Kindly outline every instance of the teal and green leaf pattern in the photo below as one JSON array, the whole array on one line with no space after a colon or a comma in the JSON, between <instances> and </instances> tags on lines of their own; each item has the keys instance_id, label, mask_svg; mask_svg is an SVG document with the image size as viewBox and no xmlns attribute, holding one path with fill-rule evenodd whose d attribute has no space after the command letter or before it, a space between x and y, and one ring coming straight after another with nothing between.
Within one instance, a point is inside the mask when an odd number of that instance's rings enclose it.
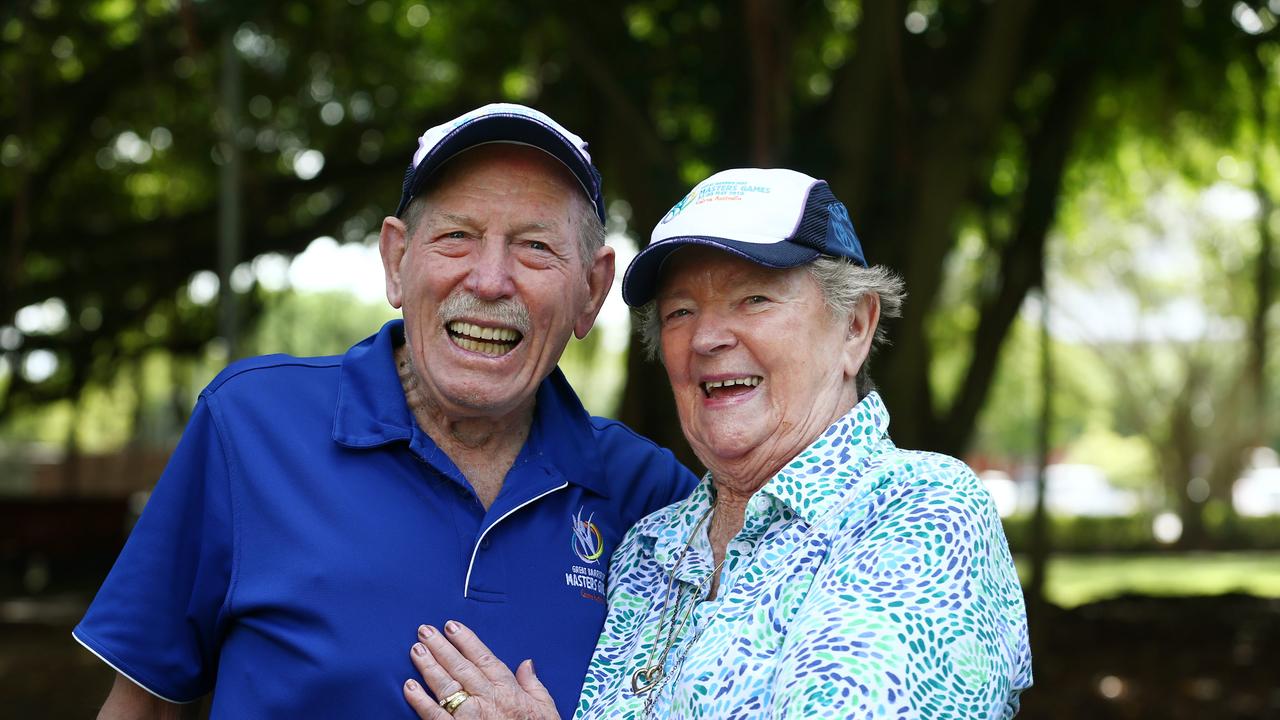
<instances>
[{"instance_id":1,"label":"teal and green leaf pattern","mask_svg":"<svg viewBox=\"0 0 1280 720\"><path fill-rule=\"evenodd\" d=\"M1011 718L1018 710L1020 693L1031 685L1032 673L1023 598L998 515L987 492L967 466L952 457L897 449L888 437L888 414L877 394L871 393L776 475L749 502L743 529L728 546L717 599L696 603L714 568L705 526L689 537L714 500L713 479L708 475L689 498L646 517L630 531L612 559L606 624L588 672L575 718L644 718L648 699L650 717L676 719L787 718ZM632 673L657 659L669 640L664 679L654 690L638 695L632 691ZM676 564L687 541L690 547L682 563ZM665 613L662 641L656 635Z\"/></svg>"}]
</instances>

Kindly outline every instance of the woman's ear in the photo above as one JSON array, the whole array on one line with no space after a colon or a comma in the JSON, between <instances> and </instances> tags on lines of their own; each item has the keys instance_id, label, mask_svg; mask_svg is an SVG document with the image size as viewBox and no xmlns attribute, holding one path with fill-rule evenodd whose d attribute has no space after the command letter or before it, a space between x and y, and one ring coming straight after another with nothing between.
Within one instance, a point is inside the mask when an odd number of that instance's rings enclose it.
<instances>
[{"instance_id":1,"label":"woman's ear","mask_svg":"<svg viewBox=\"0 0 1280 720\"><path fill-rule=\"evenodd\" d=\"M879 296L874 293L864 293L859 299L847 319L847 333L844 346L845 362L844 372L847 378L851 380L856 377L858 373L867 360L878 323L880 308Z\"/></svg>"}]
</instances>

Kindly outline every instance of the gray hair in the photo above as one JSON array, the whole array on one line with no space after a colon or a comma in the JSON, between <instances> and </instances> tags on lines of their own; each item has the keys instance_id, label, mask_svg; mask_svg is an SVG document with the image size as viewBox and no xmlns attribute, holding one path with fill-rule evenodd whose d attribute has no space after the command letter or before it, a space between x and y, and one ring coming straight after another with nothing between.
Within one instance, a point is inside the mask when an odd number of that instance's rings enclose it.
<instances>
[{"instance_id":1,"label":"gray hair","mask_svg":"<svg viewBox=\"0 0 1280 720\"><path fill-rule=\"evenodd\" d=\"M587 198L575 195L573 212L579 232L579 244L580 260L585 270L591 267L596 251L605 244L606 234L605 226L600 220L593 205ZM425 210L427 203L425 199L427 192L422 192L413 198L405 209L401 218L406 227L406 237L412 238Z\"/></svg>"},{"instance_id":2,"label":"gray hair","mask_svg":"<svg viewBox=\"0 0 1280 720\"><path fill-rule=\"evenodd\" d=\"M879 299L881 319L900 317L905 291L902 279L884 266L863 267L845 259L825 256L820 256L805 267L821 290L828 308L835 317L846 317L853 312L860 300L867 295L876 295ZM661 327L654 299L633 312L633 324L638 330L648 359L661 358ZM855 379L859 399L875 388L868 370L871 355L888 342L884 325L881 321L876 326L868 359L861 367Z\"/></svg>"}]
</instances>

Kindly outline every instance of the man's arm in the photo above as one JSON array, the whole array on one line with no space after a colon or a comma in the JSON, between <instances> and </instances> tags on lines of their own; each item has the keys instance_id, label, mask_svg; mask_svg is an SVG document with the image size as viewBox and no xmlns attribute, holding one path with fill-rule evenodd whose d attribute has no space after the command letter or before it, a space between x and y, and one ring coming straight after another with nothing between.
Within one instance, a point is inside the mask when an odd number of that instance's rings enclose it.
<instances>
[{"instance_id":1,"label":"man's arm","mask_svg":"<svg viewBox=\"0 0 1280 720\"><path fill-rule=\"evenodd\" d=\"M180 720L199 717L199 703L180 705L163 700L148 692L121 674L117 674L112 688L96 720Z\"/></svg>"},{"instance_id":2,"label":"man's arm","mask_svg":"<svg viewBox=\"0 0 1280 720\"><path fill-rule=\"evenodd\" d=\"M153 692L158 702L185 703L204 697L213 689L220 640L228 615L233 540L228 465L208 401L199 401L180 442L120 554L85 615L72 634L75 640L124 677L116 680L100 718L143 718L180 716L141 712L150 704Z\"/></svg>"}]
</instances>

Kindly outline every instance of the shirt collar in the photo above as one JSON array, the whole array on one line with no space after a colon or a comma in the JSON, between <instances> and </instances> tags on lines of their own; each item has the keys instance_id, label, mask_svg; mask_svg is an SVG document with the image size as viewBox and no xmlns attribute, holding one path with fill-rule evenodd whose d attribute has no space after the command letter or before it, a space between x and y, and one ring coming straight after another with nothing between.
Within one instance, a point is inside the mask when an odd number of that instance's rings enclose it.
<instances>
[{"instance_id":1,"label":"shirt collar","mask_svg":"<svg viewBox=\"0 0 1280 720\"><path fill-rule=\"evenodd\" d=\"M844 495L861 474L857 466L892 445L888 436L889 414L877 392L872 391L847 413L826 429L818 438L787 464L761 488L761 492L773 497L811 525L823 517Z\"/></svg>"},{"instance_id":2,"label":"shirt collar","mask_svg":"<svg viewBox=\"0 0 1280 720\"><path fill-rule=\"evenodd\" d=\"M858 465L892 444L888 437L889 414L877 392L873 391L823 432L819 437L788 463L760 489L762 494L772 498L812 526L845 495L847 489L859 476ZM636 524L636 533L654 541L655 560L667 566L690 539L693 528L712 505L711 476L709 472L688 498L649 515Z\"/></svg>"},{"instance_id":3,"label":"shirt collar","mask_svg":"<svg viewBox=\"0 0 1280 720\"><path fill-rule=\"evenodd\" d=\"M394 350L404 342L403 320L396 319L388 322L374 335L352 347L342 358L332 439L340 445L355 448L370 448L399 441L408 442L413 439L416 423L406 401L395 363ZM567 480L603 495L607 494L590 418L560 370L556 368L537 388L533 424L522 455L528 459L543 462L555 469ZM424 433L424 442L434 445Z\"/></svg>"},{"instance_id":4,"label":"shirt collar","mask_svg":"<svg viewBox=\"0 0 1280 720\"><path fill-rule=\"evenodd\" d=\"M404 342L403 321L393 320L383 325L379 332L350 348L342 359L332 435L334 441L346 447L365 448L411 439L415 421L406 401L395 363L394 350Z\"/></svg>"},{"instance_id":5,"label":"shirt collar","mask_svg":"<svg viewBox=\"0 0 1280 720\"><path fill-rule=\"evenodd\" d=\"M694 530L712 507L712 494L709 472L687 498L667 506L641 519L634 528L637 534L653 543L654 559L659 565L670 570L688 545L695 547L694 558L699 556L696 548L707 543L707 522L699 529L699 537L692 537ZM682 570L689 570L695 565L691 557L682 563Z\"/></svg>"}]
</instances>

